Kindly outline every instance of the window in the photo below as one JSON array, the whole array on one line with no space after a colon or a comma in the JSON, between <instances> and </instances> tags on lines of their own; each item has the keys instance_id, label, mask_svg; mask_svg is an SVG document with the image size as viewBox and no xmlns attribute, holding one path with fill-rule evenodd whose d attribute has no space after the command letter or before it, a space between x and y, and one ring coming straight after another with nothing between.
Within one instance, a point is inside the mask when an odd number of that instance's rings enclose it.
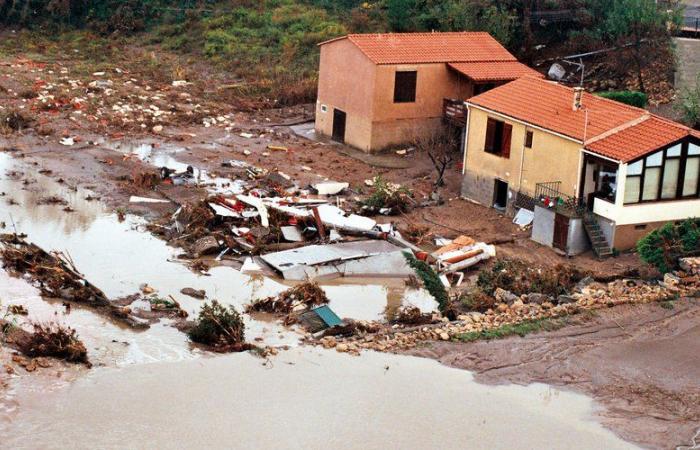
<instances>
[{"instance_id":1,"label":"window","mask_svg":"<svg viewBox=\"0 0 700 450\"><path fill-rule=\"evenodd\" d=\"M395 76L394 103L410 103L415 102L416 98L417 72L415 71L396 71Z\"/></svg>"},{"instance_id":2,"label":"window","mask_svg":"<svg viewBox=\"0 0 700 450\"><path fill-rule=\"evenodd\" d=\"M512 130L512 125L508 124L504 122L489 118L487 122L486 138L485 141L484 151L501 157L508 158L510 157L510 153Z\"/></svg>"},{"instance_id":3,"label":"window","mask_svg":"<svg viewBox=\"0 0 700 450\"><path fill-rule=\"evenodd\" d=\"M624 199L625 204L637 203L647 201L672 200L698 196L700 189L699 181L700 175L700 146L689 142L674 145L628 165Z\"/></svg>"},{"instance_id":4,"label":"window","mask_svg":"<svg viewBox=\"0 0 700 450\"><path fill-rule=\"evenodd\" d=\"M532 148L533 142L533 131L526 131L525 142L525 147L528 148Z\"/></svg>"}]
</instances>

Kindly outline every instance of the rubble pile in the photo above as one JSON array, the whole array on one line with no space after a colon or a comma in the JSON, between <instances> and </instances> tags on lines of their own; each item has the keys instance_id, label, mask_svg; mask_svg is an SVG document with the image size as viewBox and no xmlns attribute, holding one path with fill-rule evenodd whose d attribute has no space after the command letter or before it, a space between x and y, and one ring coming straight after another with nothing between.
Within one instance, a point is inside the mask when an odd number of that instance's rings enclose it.
<instances>
[{"instance_id":1,"label":"rubble pile","mask_svg":"<svg viewBox=\"0 0 700 450\"><path fill-rule=\"evenodd\" d=\"M317 283L307 282L298 285L283 292L278 295L257 300L246 307L246 312L265 312L285 315L284 321L285 325L290 325L296 323L300 314L313 308L319 306L329 303L329 300L324 292Z\"/></svg>"},{"instance_id":2,"label":"rubble pile","mask_svg":"<svg viewBox=\"0 0 700 450\"><path fill-rule=\"evenodd\" d=\"M338 351L356 354L365 349L380 351L395 351L413 348L422 342L439 340L443 341L458 340L460 335L497 329L507 325L515 325L537 320L560 318L582 312L628 304L637 304L670 301L686 297L696 297L700 295L700 281L697 275L690 272L680 271L666 277L663 282L644 282L639 280L621 279L605 284L592 282L569 295L562 295L557 299L558 305L548 299L540 303L529 301L533 298L543 298L531 293L518 296L512 294L510 303L497 303L495 307L484 312L472 312L460 315L456 321L450 322L445 319L440 324L403 328L397 325L391 326L382 325L377 333L361 333L345 338L327 336L317 340L309 340L310 343L328 348L334 348ZM687 267L697 267L698 260L685 263Z\"/></svg>"}]
</instances>

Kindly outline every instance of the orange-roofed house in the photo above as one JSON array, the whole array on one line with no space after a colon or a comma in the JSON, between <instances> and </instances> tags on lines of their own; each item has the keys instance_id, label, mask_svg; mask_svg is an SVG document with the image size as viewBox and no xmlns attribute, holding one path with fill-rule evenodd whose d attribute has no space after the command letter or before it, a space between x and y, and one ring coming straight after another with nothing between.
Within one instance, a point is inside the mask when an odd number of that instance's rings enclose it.
<instances>
[{"instance_id":1,"label":"orange-roofed house","mask_svg":"<svg viewBox=\"0 0 700 450\"><path fill-rule=\"evenodd\" d=\"M466 103L469 112L465 143L462 196L513 214L521 207L534 212L532 239L570 254L577 254L592 246L599 256L609 255L614 250L631 249L641 237L665 223L700 216L700 132L652 114L643 110L541 79L524 77L469 99Z\"/></svg>"},{"instance_id":2,"label":"orange-roofed house","mask_svg":"<svg viewBox=\"0 0 700 450\"><path fill-rule=\"evenodd\" d=\"M542 76L537 72L522 64L491 36L483 32L457 32L453 33L420 33L352 34L320 44L320 66L315 128L316 132L368 152L406 143L432 132L445 120L464 129L466 121L465 99L522 76Z\"/></svg>"}]
</instances>

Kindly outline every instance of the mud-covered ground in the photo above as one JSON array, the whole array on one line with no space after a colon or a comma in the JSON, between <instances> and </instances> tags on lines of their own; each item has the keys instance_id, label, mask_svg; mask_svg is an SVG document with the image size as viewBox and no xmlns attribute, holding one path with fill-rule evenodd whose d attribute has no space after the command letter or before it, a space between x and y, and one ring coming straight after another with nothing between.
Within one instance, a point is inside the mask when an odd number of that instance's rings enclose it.
<instances>
[{"instance_id":1,"label":"mud-covered ground","mask_svg":"<svg viewBox=\"0 0 700 450\"><path fill-rule=\"evenodd\" d=\"M231 170L221 164L238 159L272 171L283 171L302 187L326 179L351 183L347 202L368 192L365 180L378 176L411 188L418 203L429 198L435 171L426 155L409 153L407 157L390 153L371 158L327 141L315 142L295 135L289 125L312 120L312 105L272 109L269 101L257 103L220 87L227 85L226 75L155 49L134 47L110 48L109 58L98 60L68 46L30 45L7 33L0 33L0 114L15 111L30 120L20 129L0 132L0 150L23 160L64 185L88 189L115 211L137 214L153 220L173 213L181 204L204 198L208 193L199 186L159 184L156 188L133 182L143 173L154 173L157 169L132 155L141 142L177 151L177 160L225 177ZM614 308L584 322L556 332L520 338L470 344L436 343L414 353L434 358L446 364L475 371L480 381L527 383L539 381L591 394L607 408L601 413L606 423L626 439L646 446L666 448L687 442L700 422L698 374L699 310L696 301L682 300L671 311L655 305ZM643 268L634 253L598 262L590 253L569 260L531 241L528 235L495 211L458 198L461 176L457 162L447 172L445 186L440 190L444 204L415 209L402 216L376 218L381 222L394 221L401 231L410 225L426 226L425 246L430 244L432 234L450 238L465 234L484 242L497 242L498 255L516 257L543 267L566 263L607 276ZM128 203L131 195L168 198L172 203L156 204Z\"/></svg>"},{"instance_id":2,"label":"mud-covered ground","mask_svg":"<svg viewBox=\"0 0 700 450\"><path fill-rule=\"evenodd\" d=\"M470 343L437 342L408 353L435 359L447 365L473 371L478 381L497 384L512 383L525 385L540 382L581 392L592 396L606 407L598 413L604 423L625 439L649 448L669 448L690 444L691 438L700 427L700 324L700 302L696 299L683 299L674 302L672 308L654 304L615 307L592 316L580 317L578 322L557 331L499 340Z\"/></svg>"}]
</instances>

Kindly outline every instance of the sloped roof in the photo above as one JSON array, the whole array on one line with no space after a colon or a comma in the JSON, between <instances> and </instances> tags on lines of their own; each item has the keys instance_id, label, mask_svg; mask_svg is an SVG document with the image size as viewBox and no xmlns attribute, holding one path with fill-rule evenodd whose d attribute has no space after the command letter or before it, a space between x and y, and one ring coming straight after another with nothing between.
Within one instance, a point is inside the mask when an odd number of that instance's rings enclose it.
<instances>
[{"instance_id":1,"label":"sloped roof","mask_svg":"<svg viewBox=\"0 0 700 450\"><path fill-rule=\"evenodd\" d=\"M517 61L497 61L493 62L477 62L455 63L449 63L448 66L461 74L476 82L513 80L525 76L532 76L541 78L545 77L535 70Z\"/></svg>"},{"instance_id":2,"label":"sloped roof","mask_svg":"<svg viewBox=\"0 0 700 450\"><path fill-rule=\"evenodd\" d=\"M573 111L574 90L556 83L533 77L523 77L470 99L467 103L498 113L583 142L586 149L594 153L625 163L632 161L680 139L690 135L700 138L700 133L683 125L658 116L652 115L648 111L584 92L582 98L582 109Z\"/></svg>"},{"instance_id":3,"label":"sloped roof","mask_svg":"<svg viewBox=\"0 0 700 450\"><path fill-rule=\"evenodd\" d=\"M600 139L586 144L586 149L598 154L626 163L632 161L656 150L690 135L698 136L696 132L682 125L659 117L650 115L644 120Z\"/></svg>"},{"instance_id":4,"label":"sloped roof","mask_svg":"<svg viewBox=\"0 0 700 450\"><path fill-rule=\"evenodd\" d=\"M355 45L375 64L409 64L432 63L471 62L502 61L516 61L515 57L506 50L499 42L486 32L447 32L443 33L396 33L374 34L352 34L318 44L323 45L343 39L348 39Z\"/></svg>"},{"instance_id":5,"label":"sloped roof","mask_svg":"<svg viewBox=\"0 0 700 450\"><path fill-rule=\"evenodd\" d=\"M583 108L573 111L574 90L556 83L532 77L524 77L469 99L467 103L485 108L583 142L648 114L645 110L633 107L584 92L582 96ZM586 126L586 116L589 120Z\"/></svg>"}]
</instances>

